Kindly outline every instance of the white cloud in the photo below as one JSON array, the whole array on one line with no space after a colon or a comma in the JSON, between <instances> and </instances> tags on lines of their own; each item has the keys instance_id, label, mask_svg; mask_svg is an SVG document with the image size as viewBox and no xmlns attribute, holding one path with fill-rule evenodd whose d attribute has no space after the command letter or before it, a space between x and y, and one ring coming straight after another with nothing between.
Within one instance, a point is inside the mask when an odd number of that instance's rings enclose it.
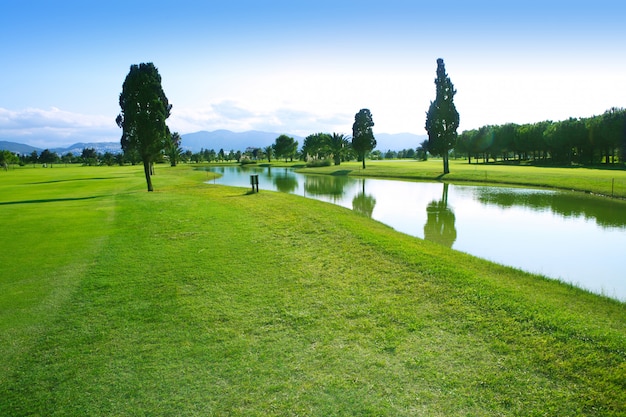
<instances>
[{"instance_id":1,"label":"white cloud","mask_svg":"<svg viewBox=\"0 0 626 417\"><path fill-rule=\"evenodd\" d=\"M101 115L89 115L61 110L53 107L48 110L43 109L31 108L16 111L0 108L0 139L19 142L39 147L52 147L70 145L77 142L92 142L115 141L119 140L120 130L116 125L113 116L109 117Z\"/></svg>"},{"instance_id":2,"label":"white cloud","mask_svg":"<svg viewBox=\"0 0 626 417\"><path fill-rule=\"evenodd\" d=\"M202 130L209 130L226 129L238 132L252 130L282 132L303 136L322 131L328 132L333 131L346 132L351 126L353 115L345 113L327 112L316 112L291 108L285 106L270 108L260 106L253 108L232 100L221 100L203 108L174 108L168 122L171 130L186 133Z\"/></svg>"}]
</instances>

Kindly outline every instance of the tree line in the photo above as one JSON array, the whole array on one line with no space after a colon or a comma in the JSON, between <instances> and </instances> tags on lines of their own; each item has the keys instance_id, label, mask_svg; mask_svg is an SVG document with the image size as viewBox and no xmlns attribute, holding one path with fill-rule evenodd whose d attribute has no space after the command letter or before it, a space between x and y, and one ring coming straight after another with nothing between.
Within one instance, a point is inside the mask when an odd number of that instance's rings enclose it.
<instances>
[{"instance_id":1,"label":"tree line","mask_svg":"<svg viewBox=\"0 0 626 417\"><path fill-rule=\"evenodd\" d=\"M626 159L626 110L622 108L611 108L601 115L587 118L572 118L562 121L544 121L532 124L519 125L511 123L502 125L486 126L462 132L459 136L454 150L457 156L466 156L469 163L480 160L484 162L501 160L536 161L557 164L582 164L587 165L624 163Z\"/></svg>"},{"instance_id":2,"label":"tree line","mask_svg":"<svg viewBox=\"0 0 626 417\"><path fill-rule=\"evenodd\" d=\"M106 165L110 166L118 164L123 165L131 162L124 153L101 152L97 152L95 148L84 148L80 154L75 155L71 152L60 155L56 152L46 149L40 152L34 150L27 154L23 154L13 153L7 150L0 151L0 166L4 166L5 168L9 165L16 164L22 166L40 164L46 166L53 166L56 164L80 164L93 166L100 165Z\"/></svg>"}]
</instances>

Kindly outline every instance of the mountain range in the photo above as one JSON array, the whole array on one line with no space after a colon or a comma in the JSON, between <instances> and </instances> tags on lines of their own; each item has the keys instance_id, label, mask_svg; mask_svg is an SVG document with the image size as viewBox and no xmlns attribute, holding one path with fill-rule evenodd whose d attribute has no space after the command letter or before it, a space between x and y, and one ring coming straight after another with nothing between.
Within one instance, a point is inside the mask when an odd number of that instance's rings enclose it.
<instances>
[{"instance_id":1,"label":"mountain range","mask_svg":"<svg viewBox=\"0 0 626 417\"><path fill-rule=\"evenodd\" d=\"M280 133L256 131L234 132L227 130L217 130L215 131L202 131L181 135L182 141L181 145L183 149L197 152L203 149L213 149L217 151L224 148L224 151L237 150L244 151L248 148L262 148L273 144ZM388 150L396 151L418 147L423 140L427 139L427 135L419 135L408 133L390 134L380 133L375 135L377 143L376 149L384 152ZM50 151L63 155L70 152L75 155L80 155L85 148L93 148L100 153L110 152L115 153L121 152L120 142L93 142L91 143L77 143L67 147L61 147L49 148ZM39 154L44 149L17 142L9 141L0 141L0 150L6 150L22 154L29 154L36 150ZM304 138L296 135L289 135L299 142L299 147L303 145Z\"/></svg>"}]
</instances>

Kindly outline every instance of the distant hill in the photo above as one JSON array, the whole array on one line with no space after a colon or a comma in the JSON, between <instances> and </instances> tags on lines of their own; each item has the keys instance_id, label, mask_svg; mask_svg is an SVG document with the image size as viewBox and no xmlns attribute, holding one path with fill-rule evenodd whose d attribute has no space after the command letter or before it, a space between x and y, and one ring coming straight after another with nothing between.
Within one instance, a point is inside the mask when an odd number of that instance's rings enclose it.
<instances>
[{"instance_id":1,"label":"distant hill","mask_svg":"<svg viewBox=\"0 0 626 417\"><path fill-rule=\"evenodd\" d=\"M387 134L385 133L375 133L375 138L377 142L376 150L383 152L390 150L393 151L400 151L406 149L416 149L423 141L428 139L428 135L418 135L410 133Z\"/></svg>"},{"instance_id":2,"label":"distant hill","mask_svg":"<svg viewBox=\"0 0 626 417\"><path fill-rule=\"evenodd\" d=\"M276 139L282 133L257 131L235 132L227 130L217 130L215 131L202 131L181 135L183 149L197 152L203 149L212 149L216 151L223 149L227 152L230 150L239 150L243 151L249 147L262 148L274 144ZM423 140L427 139L427 135L418 135L409 133L389 134L382 133L374 135L377 141L376 149L383 151L392 150L397 151L411 148L416 149ZM304 137L288 134L295 139L299 143L299 147L303 145Z\"/></svg>"},{"instance_id":3,"label":"distant hill","mask_svg":"<svg viewBox=\"0 0 626 417\"><path fill-rule=\"evenodd\" d=\"M216 151L223 149L227 152L231 150L242 151L249 147L262 148L274 144L276 139L282 133L257 131L235 132L227 130L217 130L215 131L200 131L181 135L182 141L181 145L184 150L190 150L195 153L203 149L212 149ZM416 148L428 137L424 135L419 135L408 133L391 134L375 133L377 144L376 149L384 153L388 150L399 151L405 149ZM93 142L89 143L76 143L67 147L48 148L61 156L70 152L75 155L80 155L85 148L93 148L99 153L111 152L115 154L122 152L120 142ZM0 141L0 150L8 150L15 153L28 154L35 150L39 153L44 149L16 142L6 141ZM299 142L299 149L304 142L304 138L296 135L287 134Z\"/></svg>"},{"instance_id":4,"label":"distant hill","mask_svg":"<svg viewBox=\"0 0 626 417\"><path fill-rule=\"evenodd\" d=\"M81 155L84 148L94 148L99 153L104 153L109 152L114 154L122 152L120 142L93 142L91 143L76 143L67 147L62 147L48 148L50 151L55 152L59 155L63 155L70 152L74 155ZM41 153L44 149L20 143L8 141L0 141L0 150L7 150L14 153L18 153L23 155L32 153L34 151Z\"/></svg>"},{"instance_id":5,"label":"distant hill","mask_svg":"<svg viewBox=\"0 0 626 417\"><path fill-rule=\"evenodd\" d=\"M214 149L216 152L223 148L227 152L231 150L239 151L244 151L247 147L261 148L269 146L275 143L276 138L282 133L265 132L259 131L233 132L228 130L218 130L214 131L202 131L181 135L182 141L181 145L184 150L190 150L195 153L203 149ZM288 134L302 145L304 138L294 135Z\"/></svg>"},{"instance_id":6,"label":"distant hill","mask_svg":"<svg viewBox=\"0 0 626 417\"><path fill-rule=\"evenodd\" d=\"M34 150L41 153L41 149L24 144L15 142L5 141L0 141L0 150L7 150L13 153L18 153L21 155L30 154Z\"/></svg>"},{"instance_id":7,"label":"distant hill","mask_svg":"<svg viewBox=\"0 0 626 417\"><path fill-rule=\"evenodd\" d=\"M60 155L66 154L70 152L74 155L81 155L84 148L92 148L96 150L96 152L104 154L104 153L109 152L113 154L121 153L122 151L120 142L94 142L90 143L76 143L66 148L55 148L49 150L56 152Z\"/></svg>"}]
</instances>

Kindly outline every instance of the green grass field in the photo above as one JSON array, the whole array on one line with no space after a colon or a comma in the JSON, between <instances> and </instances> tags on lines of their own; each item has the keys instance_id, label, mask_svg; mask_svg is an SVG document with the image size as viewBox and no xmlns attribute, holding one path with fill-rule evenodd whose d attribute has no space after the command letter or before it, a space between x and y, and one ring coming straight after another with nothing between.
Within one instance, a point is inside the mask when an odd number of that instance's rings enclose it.
<instances>
[{"instance_id":1,"label":"green grass field","mask_svg":"<svg viewBox=\"0 0 626 417\"><path fill-rule=\"evenodd\" d=\"M184 167L157 167L154 192L148 194L140 167L87 167L23 168L0 173L0 222L3 238L0 242L0 416L83 416L87 415L388 416L429 415L620 416L626 414L626 305L558 282L503 267L395 232L388 227L343 208L291 195L203 184L209 174Z\"/></svg>"}]
</instances>

